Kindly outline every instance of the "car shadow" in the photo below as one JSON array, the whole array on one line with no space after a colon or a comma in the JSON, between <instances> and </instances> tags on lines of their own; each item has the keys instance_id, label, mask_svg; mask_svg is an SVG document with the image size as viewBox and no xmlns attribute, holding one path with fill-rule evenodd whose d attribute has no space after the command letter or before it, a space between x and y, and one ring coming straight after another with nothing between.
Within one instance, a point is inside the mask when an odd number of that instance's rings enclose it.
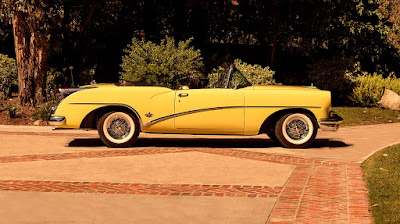
<instances>
[{"instance_id":1,"label":"car shadow","mask_svg":"<svg viewBox=\"0 0 400 224\"><path fill-rule=\"evenodd\" d=\"M208 148L265 148L282 147L279 143L269 139L224 139L219 139L215 138L209 139L187 138L139 138L133 147L185 147ZM106 145L98 138L81 138L79 139L75 139L68 143L67 147L103 147ZM352 145L350 145L343 142L329 139L316 139L312 146L309 148L339 148L348 147Z\"/></svg>"}]
</instances>

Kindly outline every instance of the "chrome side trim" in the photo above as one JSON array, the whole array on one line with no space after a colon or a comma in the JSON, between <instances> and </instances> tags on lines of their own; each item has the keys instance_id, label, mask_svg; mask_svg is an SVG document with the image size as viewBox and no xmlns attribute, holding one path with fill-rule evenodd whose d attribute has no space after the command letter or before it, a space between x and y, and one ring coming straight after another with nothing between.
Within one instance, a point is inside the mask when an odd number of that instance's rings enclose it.
<instances>
[{"instance_id":1,"label":"chrome side trim","mask_svg":"<svg viewBox=\"0 0 400 224\"><path fill-rule=\"evenodd\" d=\"M134 112L137 117L139 121L141 129L143 127L144 127L142 120L139 114L135 109L130 106L125 104L115 103L82 103L76 102L72 102L68 104L83 105L95 105L112 106L120 106L125 107L133 112Z\"/></svg>"},{"instance_id":2,"label":"chrome side trim","mask_svg":"<svg viewBox=\"0 0 400 224\"><path fill-rule=\"evenodd\" d=\"M293 109L310 108L318 109L322 107L316 106L245 106L245 108L280 108Z\"/></svg>"},{"instance_id":3,"label":"chrome side trim","mask_svg":"<svg viewBox=\"0 0 400 224\"><path fill-rule=\"evenodd\" d=\"M189 111L179 113L165 116L158 118L154 120L150 121L143 126L145 127L149 127L157 123L170 119L177 117L201 112L210 111L224 109L241 108L245 108L242 106L229 106L225 107L220 107L210 108L200 109Z\"/></svg>"},{"instance_id":4,"label":"chrome side trim","mask_svg":"<svg viewBox=\"0 0 400 224\"><path fill-rule=\"evenodd\" d=\"M66 120L64 116L51 116L48 121L48 124L52 126L55 126L62 125L66 122L64 121Z\"/></svg>"},{"instance_id":5,"label":"chrome side trim","mask_svg":"<svg viewBox=\"0 0 400 224\"><path fill-rule=\"evenodd\" d=\"M151 121L150 121L143 126L143 128L149 127L160 122L177 117L196 113L208 111L219 110L224 109L243 108L284 108L289 109L308 108L320 108L322 107L312 106L306 106L302 107L300 106L296 107L290 106L226 106L224 107L217 107L200 109L188 111L170 115L164 116Z\"/></svg>"},{"instance_id":6,"label":"chrome side trim","mask_svg":"<svg viewBox=\"0 0 400 224\"><path fill-rule=\"evenodd\" d=\"M70 130L77 130L73 128L62 128L56 127L51 130L53 131L57 131Z\"/></svg>"}]
</instances>

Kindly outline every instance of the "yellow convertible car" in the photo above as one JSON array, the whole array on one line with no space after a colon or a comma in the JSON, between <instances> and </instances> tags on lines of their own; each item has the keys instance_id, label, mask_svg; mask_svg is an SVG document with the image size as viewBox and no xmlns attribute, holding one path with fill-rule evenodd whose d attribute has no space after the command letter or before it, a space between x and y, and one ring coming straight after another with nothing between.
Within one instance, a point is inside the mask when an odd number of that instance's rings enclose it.
<instances>
[{"instance_id":1,"label":"yellow convertible car","mask_svg":"<svg viewBox=\"0 0 400 224\"><path fill-rule=\"evenodd\" d=\"M318 129L336 131L343 119L331 111L331 93L312 87L299 87L279 85L257 85L251 86L246 80L244 85L233 80L245 80L243 76L238 78L233 75L229 74L222 77L213 88L205 89L189 89L186 85L177 90L173 90L165 87L143 86L139 83L111 84L98 84L82 87L78 89L64 89L63 92L73 92L52 110L52 114L49 120L49 124L64 129L97 129L101 139L108 147L129 147L133 145L141 132L152 133L211 134L236 135L257 135L265 133L273 140L280 142L282 146L292 148L306 148L312 144L316 136Z\"/></svg>"}]
</instances>

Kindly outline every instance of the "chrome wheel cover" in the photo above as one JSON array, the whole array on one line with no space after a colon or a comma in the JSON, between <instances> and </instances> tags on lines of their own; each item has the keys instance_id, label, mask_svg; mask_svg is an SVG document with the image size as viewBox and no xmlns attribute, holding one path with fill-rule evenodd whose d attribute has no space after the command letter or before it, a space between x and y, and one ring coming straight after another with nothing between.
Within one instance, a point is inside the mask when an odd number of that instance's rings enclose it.
<instances>
[{"instance_id":1,"label":"chrome wheel cover","mask_svg":"<svg viewBox=\"0 0 400 224\"><path fill-rule=\"evenodd\" d=\"M300 145L307 142L309 140L310 140L313 134L314 128L315 128L310 118L304 114L298 113L296 114L292 114L285 119L282 126L282 132L285 139L289 142L296 145Z\"/></svg>"},{"instance_id":2,"label":"chrome wheel cover","mask_svg":"<svg viewBox=\"0 0 400 224\"><path fill-rule=\"evenodd\" d=\"M299 140L303 139L307 136L309 132L309 128L307 122L303 119L295 118L297 119L290 120L288 123L286 127L286 131L289 137L294 140Z\"/></svg>"},{"instance_id":3,"label":"chrome wheel cover","mask_svg":"<svg viewBox=\"0 0 400 224\"><path fill-rule=\"evenodd\" d=\"M105 120L103 126L103 131L106 138L110 141L114 143L120 144L129 141L132 137L135 131L135 125L133 120L128 114L121 112L117 112L110 114Z\"/></svg>"},{"instance_id":4,"label":"chrome wheel cover","mask_svg":"<svg viewBox=\"0 0 400 224\"><path fill-rule=\"evenodd\" d=\"M129 135L131 128L127 120L124 119L117 116L116 116L112 119L114 120L110 120L107 125L107 131L112 138L117 139L123 139L127 137Z\"/></svg>"}]
</instances>

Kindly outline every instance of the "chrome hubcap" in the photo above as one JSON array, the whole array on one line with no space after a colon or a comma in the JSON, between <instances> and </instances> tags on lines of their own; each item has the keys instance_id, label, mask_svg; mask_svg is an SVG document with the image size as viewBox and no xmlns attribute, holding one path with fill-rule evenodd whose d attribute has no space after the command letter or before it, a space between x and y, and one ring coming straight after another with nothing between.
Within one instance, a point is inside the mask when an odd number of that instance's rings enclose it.
<instances>
[{"instance_id":1,"label":"chrome hubcap","mask_svg":"<svg viewBox=\"0 0 400 224\"><path fill-rule=\"evenodd\" d=\"M295 120L291 120L287 125L286 130L287 134L291 139L296 140L301 140L308 136L309 130L309 128L307 122L301 119L293 119Z\"/></svg>"},{"instance_id":2,"label":"chrome hubcap","mask_svg":"<svg viewBox=\"0 0 400 224\"><path fill-rule=\"evenodd\" d=\"M120 140L125 138L129 136L131 129L131 127L128 121L122 117L116 116L108 122L107 127L107 131L110 136L115 139Z\"/></svg>"}]
</instances>

